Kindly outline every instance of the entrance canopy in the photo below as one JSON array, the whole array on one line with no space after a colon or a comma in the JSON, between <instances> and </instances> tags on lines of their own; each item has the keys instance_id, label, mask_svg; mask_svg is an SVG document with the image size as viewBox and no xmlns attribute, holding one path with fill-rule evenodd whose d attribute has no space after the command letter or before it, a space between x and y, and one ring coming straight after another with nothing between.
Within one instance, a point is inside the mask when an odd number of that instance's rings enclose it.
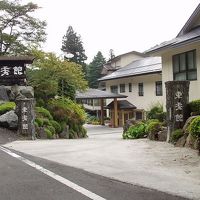
<instances>
[{"instance_id":1,"label":"entrance canopy","mask_svg":"<svg viewBox=\"0 0 200 200\"><path fill-rule=\"evenodd\" d=\"M119 100L118 102L117 100L118 108L119 109L136 109L136 106L132 104L128 101L126 100ZM109 109L113 109L114 107L114 101L112 101L112 102L105 107L105 108Z\"/></svg>"},{"instance_id":2,"label":"entrance canopy","mask_svg":"<svg viewBox=\"0 0 200 200\"><path fill-rule=\"evenodd\" d=\"M117 98L125 98L128 96L119 94L108 92L109 91L104 91L96 89L89 88L89 89L84 92L77 92L76 94L76 98L77 100L92 99L100 99L101 109L101 125L104 125L104 109L103 100L106 99L114 99L114 127L118 127L118 113L117 102Z\"/></svg>"}]
</instances>

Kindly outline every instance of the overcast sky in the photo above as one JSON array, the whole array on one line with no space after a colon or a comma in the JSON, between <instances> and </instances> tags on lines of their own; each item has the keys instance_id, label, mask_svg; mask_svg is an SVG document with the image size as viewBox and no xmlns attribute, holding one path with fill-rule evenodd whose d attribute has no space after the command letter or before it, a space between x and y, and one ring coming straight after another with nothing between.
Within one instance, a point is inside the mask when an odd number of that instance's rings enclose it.
<instances>
[{"instance_id":1,"label":"overcast sky","mask_svg":"<svg viewBox=\"0 0 200 200\"><path fill-rule=\"evenodd\" d=\"M199 0L31 0L43 8L36 12L38 18L45 20L48 22L47 31L48 35L46 44L44 46L44 50L61 54L62 37L66 32L69 25L71 25L77 33L81 35L82 41L88 57L87 63L91 61L99 50L103 53L104 57L108 58L110 49L113 49L116 56L120 54L135 50L136 51L142 52L155 45L175 37L199 3ZM30 2L27 0L23 0L23 2Z\"/></svg>"}]
</instances>

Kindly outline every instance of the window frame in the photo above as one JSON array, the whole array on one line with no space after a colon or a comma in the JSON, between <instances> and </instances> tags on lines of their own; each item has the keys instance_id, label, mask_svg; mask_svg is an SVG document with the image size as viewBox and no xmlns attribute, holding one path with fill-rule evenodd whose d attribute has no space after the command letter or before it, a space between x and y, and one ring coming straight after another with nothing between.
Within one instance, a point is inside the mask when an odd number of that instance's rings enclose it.
<instances>
[{"instance_id":1,"label":"window frame","mask_svg":"<svg viewBox=\"0 0 200 200\"><path fill-rule=\"evenodd\" d=\"M128 84L129 92L132 92L132 83L130 83Z\"/></svg>"},{"instance_id":2,"label":"window frame","mask_svg":"<svg viewBox=\"0 0 200 200\"><path fill-rule=\"evenodd\" d=\"M112 93L118 94L118 85L111 85L110 88L110 90ZM113 88L115 88L116 92L115 91L113 92Z\"/></svg>"},{"instance_id":3,"label":"window frame","mask_svg":"<svg viewBox=\"0 0 200 200\"><path fill-rule=\"evenodd\" d=\"M180 53L172 56L172 60L173 76L173 80L177 80L176 77L179 74L184 73L186 77L184 80L194 81L197 80L197 72L196 55L196 49L195 49L185 52ZM189 60L188 55L192 52L193 54L193 68L191 69L189 69L188 60ZM182 57L185 53L185 59L184 61L185 65L185 69L183 70L182 71L181 66L180 64L182 60L181 59L181 55ZM195 72L196 74L196 78L194 79L189 79L188 73L189 74L191 72ZM178 59L178 72L175 72L175 60Z\"/></svg>"},{"instance_id":4,"label":"window frame","mask_svg":"<svg viewBox=\"0 0 200 200\"><path fill-rule=\"evenodd\" d=\"M143 81L142 83L138 83L138 95L140 96L144 96L144 86Z\"/></svg>"},{"instance_id":5,"label":"window frame","mask_svg":"<svg viewBox=\"0 0 200 200\"><path fill-rule=\"evenodd\" d=\"M120 93L125 93L126 91L126 85L123 83L124 84L120 84L119 88L120 86Z\"/></svg>"},{"instance_id":6,"label":"window frame","mask_svg":"<svg viewBox=\"0 0 200 200\"><path fill-rule=\"evenodd\" d=\"M162 81L156 81L155 84L155 90L156 96L163 96L162 83ZM161 86L161 90L158 90L158 86Z\"/></svg>"}]
</instances>

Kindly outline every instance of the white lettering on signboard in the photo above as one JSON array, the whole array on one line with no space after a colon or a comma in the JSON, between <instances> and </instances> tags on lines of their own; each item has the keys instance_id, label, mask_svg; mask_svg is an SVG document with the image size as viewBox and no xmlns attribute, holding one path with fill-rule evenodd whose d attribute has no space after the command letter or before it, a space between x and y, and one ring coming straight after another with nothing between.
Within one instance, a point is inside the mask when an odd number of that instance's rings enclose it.
<instances>
[{"instance_id":1,"label":"white lettering on signboard","mask_svg":"<svg viewBox=\"0 0 200 200\"><path fill-rule=\"evenodd\" d=\"M21 66L16 67L18 66L16 66L12 69L14 69L14 75L22 75L23 74L22 70L23 70Z\"/></svg>"},{"instance_id":2,"label":"white lettering on signboard","mask_svg":"<svg viewBox=\"0 0 200 200\"><path fill-rule=\"evenodd\" d=\"M176 114L175 117L177 122L183 122L183 115L181 114Z\"/></svg>"},{"instance_id":3,"label":"white lettering on signboard","mask_svg":"<svg viewBox=\"0 0 200 200\"><path fill-rule=\"evenodd\" d=\"M1 76L6 76L10 75L10 68L6 66L5 66L1 68Z\"/></svg>"},{"instance_id":4,"label":"white lettering on signboard","mask_svg":"<svg viewBox=\"0 0 200 200\"><path fill-rule=\"evenodd\" d=\"M27 130L28 128L28 124L22 124L22 129Z\"/></svg>"},{"instance_id":5,"label":"white lettering on signboard","mask_svg":"<svg viewBox=\"0 0 200 200\"><path fill-rule=\"evenodd\" d=\"M181 102L177 102L175 105L175 107L176 111L184 109L183 108L183 106Z\"/></svg>"},{"instance_id":6,"label":"white lettering on signboard","mask_svg":"<svg viewBox=\"0 0 200 200\"><path fill-rule=\"evenodd\" d=\"M182 92L178 91L175 93L175 99L181 99L182 97Z\"/></svg>"}]
</instances>

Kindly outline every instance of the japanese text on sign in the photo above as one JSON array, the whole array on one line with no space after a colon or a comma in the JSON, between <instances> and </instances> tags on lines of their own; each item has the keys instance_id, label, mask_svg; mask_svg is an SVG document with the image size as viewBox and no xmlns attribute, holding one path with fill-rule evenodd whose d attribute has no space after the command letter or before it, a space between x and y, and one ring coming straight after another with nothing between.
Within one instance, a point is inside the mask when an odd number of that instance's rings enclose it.
<instances>
[{"instance_id":1,"label":"japanese text on sign","mask_svg":"<svg viewBox=\"0 0 200 200\"><path fill-rule=\"evenodd\" d=\"M183 103L182 105L181 100L183 96L183 95L181 91L177 91L175 94L175 99L177 99L178 100L175 105L175 110L181 112L183 111ZM179 113L175 114L175 121L178 122L183 122L183 113Z\"/></svg>"}]
</instances>

